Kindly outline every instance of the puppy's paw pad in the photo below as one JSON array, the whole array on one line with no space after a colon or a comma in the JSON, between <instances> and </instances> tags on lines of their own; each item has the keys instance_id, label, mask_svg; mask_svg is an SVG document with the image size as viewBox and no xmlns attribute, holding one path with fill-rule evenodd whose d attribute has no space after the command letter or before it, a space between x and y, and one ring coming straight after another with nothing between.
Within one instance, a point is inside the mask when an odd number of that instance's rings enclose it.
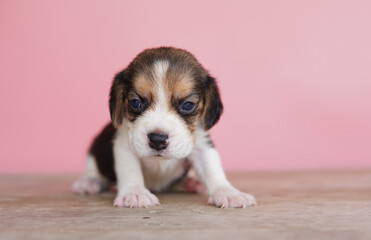
<instances>
[{"instance_id":1,"label":"puppy's paw pad","mask_svg":"<svg viewBox=\"0 0 371 240\"><path fill-rule=\"evenodd\" d=\"M208 204L215 205L218 207L223 208L243 208L252 206L257 205L256 201L253 195L246 193L241 192L236 189L232 188L225 188L223 189L217 190L216 192L209 197Z\"/></svg>"},{"instance_id":2,"label":"puppy's paw pad","mask_svg":"<svg viewBox=\"0 0 371 240\"><path fill-rule=\"evenodd\" d=\"M103 191L108 189L108 182L101 178L97 177L89 177L83 176L75 182L72 186L72 191L78 194L96 194Z\"/></svg>"},{"instance_id":3,"label":"puppy's paw pad","mask_svg":"<svg viewBox=\"0 0 371 240\"><path fill-rule=\"evenodd\" d=\"M139 189L137 190L131 191L126 193L122 195L119 195L115 198L113 206L118 207L125 207L134 208L145 207L145 208L153 206L160 205L158 198L153 194L146 189Z\"/></svg>"}]
</instances>

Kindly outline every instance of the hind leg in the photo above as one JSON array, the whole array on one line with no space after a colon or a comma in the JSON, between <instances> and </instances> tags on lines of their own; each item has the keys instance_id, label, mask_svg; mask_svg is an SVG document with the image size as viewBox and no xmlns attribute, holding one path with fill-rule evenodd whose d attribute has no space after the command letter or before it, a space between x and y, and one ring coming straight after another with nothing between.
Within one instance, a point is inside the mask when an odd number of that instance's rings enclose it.
<instances>
[{"instance_id":1,"label":"hind leg","mask_svg":"<svg viewBox=\"0 0 371 240\"><path fill-rule=\"evenodd\" d=\"M184 179L180 182L170 187L169 191L182 192L196 193L200 193L202 194L206 193L206 189L204 185L201 182L197 174L193 168L191 168L188 172Z\"/></svg>"},{"instance_id":2,"label":"hind leg","mask_svg":"<svg viewBox=\"0 0 371 240\"><path fill-rule=\"evenodd\" d=\"M86 169L84 175L79 179L72 185L72 191L76 193L81 195L86 194L96 194L103 191L108 190L109 184L108 180L101 176L97 167L96 162L94 157L88 154L86 164Z\"/></svg>"},{"instance_id":3,"label":"hind leg","mask_svg":"<svg viewBox=\"0 0 371 240\"><path fill-rule=\"evenodd\" d=\"M204 185L201 182L197 174L193 168L191 168L188 173L183 183L183 186L187 192L196 193L206 193L206 189Z\"/></svg>"}]
</instances>

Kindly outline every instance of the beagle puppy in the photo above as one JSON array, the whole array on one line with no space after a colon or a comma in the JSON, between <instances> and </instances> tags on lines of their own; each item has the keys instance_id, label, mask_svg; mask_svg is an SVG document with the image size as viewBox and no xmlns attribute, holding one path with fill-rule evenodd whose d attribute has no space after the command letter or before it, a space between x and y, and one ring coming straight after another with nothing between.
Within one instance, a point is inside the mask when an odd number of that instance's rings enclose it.
<instances>
[{"instance_id":1,"label":"beagle puppy","mask_svg":"<svg viewBox=\"0 0 371 240\"><path fill-rule=\"evenodd\" d=\"M209 198L208 203L223 208L242 208L256 204L254 196L239 191L228 181L222 167L220 157L209 136L209 130L218 122L223 110L223 106L215 79L211 77L208 73L192 54L184 50L170 47L161 47L146 50L142 52L130 63L128 67L117 74L114 78L110 92L109 106L111 121L100 133L93 142L87 158L85 175L73 184L73 191L80 194L93 194L107 190L110 183L117 182L117 195L114 201L113 205L117 207L148 207L160 204L159 200L153 193L166 191L176 184L184 184L189 191L201 192L205 187ZM193 178L197 175L200 181Z\"/></svg>"}]
</instances>

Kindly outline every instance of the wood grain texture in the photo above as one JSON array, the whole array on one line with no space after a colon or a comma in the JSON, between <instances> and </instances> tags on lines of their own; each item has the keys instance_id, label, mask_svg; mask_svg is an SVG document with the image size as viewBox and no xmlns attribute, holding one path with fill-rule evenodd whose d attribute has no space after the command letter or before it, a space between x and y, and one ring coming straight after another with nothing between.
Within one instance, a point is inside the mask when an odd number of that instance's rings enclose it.
<instances>
[{"instance_id":1,"label":"wood grain texture","mask_svg":"<svg viewBox=\"0 0 371 240\"><path fill-rule=\"evenodd\" d=\"M144 209L113 208L112 204L115 194L111 192L95 196L76 196L71 193L70 186L77 176L65 175L52 176L8 175L0 176L0 239L66 239L70 240L79 239L211 239L325 239L333 238L340 239L371 239L371 170L360 171L320 171L230 174L229 179L239 188L256 196L259 206L243 209L221 209L206 205L207 197L203 195L176 193L158 194L162 206Z\"/></svg>"}]
</instances>

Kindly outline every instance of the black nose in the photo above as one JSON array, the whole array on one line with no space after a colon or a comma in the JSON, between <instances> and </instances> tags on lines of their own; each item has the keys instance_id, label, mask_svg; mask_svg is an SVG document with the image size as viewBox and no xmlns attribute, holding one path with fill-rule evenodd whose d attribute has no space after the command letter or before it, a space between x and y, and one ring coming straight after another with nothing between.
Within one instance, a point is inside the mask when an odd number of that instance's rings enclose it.
<instances>
[{"instance_id":1,"label":"black nose","mask_svg":"<svg viewBox=\"0 0 371 240\"><path fill-rule=\"evenodd\" d=\"M149 135L148 133L149 142L149 146L154 149L159 151L160 150L166 149L166 148L168 144L168 135L163 134L151 133Z\"/></svg>"}]
</instances>

